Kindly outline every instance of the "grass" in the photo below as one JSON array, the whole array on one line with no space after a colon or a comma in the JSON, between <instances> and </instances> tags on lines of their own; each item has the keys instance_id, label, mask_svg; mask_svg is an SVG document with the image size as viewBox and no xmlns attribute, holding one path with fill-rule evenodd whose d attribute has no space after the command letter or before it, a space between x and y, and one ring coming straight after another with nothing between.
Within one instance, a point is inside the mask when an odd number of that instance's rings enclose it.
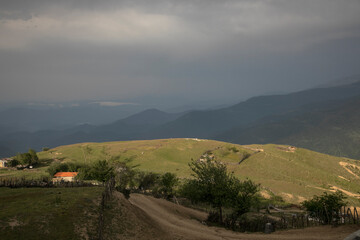
<instances>
[{"instance_id":1,"label":"grass","mask_svg":"<svg viewBox=\"0 0 360 240\"><path fill-rule=\"evenodd\" d=\"M112 142L100 143L84 143L58 147L38 154L41 161L48 161L55 158L55 161L72 162L91 164L98 160L118 157L123 160L132 159L131 164L138 165L138 169L145 171L150 171L158 173L172 172L181 178L189 178L191 173L188 164L192 159L197 160L207 151L214 153L215 159L227 164L228 169L241 179L249 178L256 182L261 184L263 192L269 195L277 195L283 197L286 202L298 203L315 195L319 195L326 191L330 191L333 186L356 194L360 193L360 172L353 168L353 172L359 177L353 175L338 163L345 162L360 166L359 162L351 159L336 157L299 148L290 151L287 146L269 144L265 145L251 145L245 146L210 140L188 139L162 139L158 140ZM28 171L0 171L0 176L20 176L25 175L30 178L46 174L46 166ZM358 198L349 196L349 204L360 206ZM250 155L245 160L241 161L245 155Z\"/></svg>"},{"instance_id":2,"label":"grass","mask_svg":"<svg viewBox=\"0 0 360 240\"><path fill-rule=\"evenodd\" d=\"M103 189L99 187L89 187L87 188L22 188L16 189L4 188L0 188L0 225L1 239L81 239L81 228L86 227L88 232L96 233L96 226L98 207L98 200Z\"/></svg>"}]
</instances>

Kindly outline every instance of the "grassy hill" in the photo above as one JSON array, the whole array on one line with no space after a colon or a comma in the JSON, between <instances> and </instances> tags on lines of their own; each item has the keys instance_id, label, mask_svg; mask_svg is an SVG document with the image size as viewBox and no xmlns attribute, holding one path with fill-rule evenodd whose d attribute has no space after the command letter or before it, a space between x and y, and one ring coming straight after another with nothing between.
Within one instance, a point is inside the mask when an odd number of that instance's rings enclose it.
<instances>
[{"instance_id":1,"label":"grassy hill","mask_svg":"<svg viewBox=\"0 0 360 240\"><path fill-rule=\"evenodd\" d=\"M109 159L114 156L118 156L122 159L132 159L131 164L138 165L138 169L160 173L171 172L182 178L189 178L191 173L188 164L192 159L197 160L205 153L214 155L215 159L224 162L235 175L242 179L249 178L262 184L262 195L269 197L273 195L279 195L289 202L297 203L316 194L320 194L325 191L331 191L335 189L341 189L346 193L353 204L359 205L360 189L360 165L358 161L346 158L341 158L319 153L304 149L280 145L239 145L210 140L190 139L164 139L160 140L133 141L98 143L85 143L58 147L45 152L38 153L41 159L56 159L66 162L72 161L86 163L91 163L100 159ZM46 166L26 172L39 176L46 173ZM20 172L0 172L0 177L5 174L9 176ZM249 157L242 161L247 156Z\"/></svg>"}]
</instances>

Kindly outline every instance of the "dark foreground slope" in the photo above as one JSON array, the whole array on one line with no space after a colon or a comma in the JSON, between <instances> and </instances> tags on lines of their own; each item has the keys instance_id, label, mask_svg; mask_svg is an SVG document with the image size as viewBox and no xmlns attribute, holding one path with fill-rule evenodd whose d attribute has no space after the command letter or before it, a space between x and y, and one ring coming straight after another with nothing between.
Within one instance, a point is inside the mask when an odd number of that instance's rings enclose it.
<instances>
[{"instance_id":1,"label":"dark foreground slope","mask_svg":"<svg viewBox=\"0 0 360 240\"><path fill-rule=\"evenodd\" d=\"M258 233L254 234L238 233L216 227L209 227L201 223L206 217L206 213L184 207L164 200L137 194L132 194L130 200L126 200L122 194L115 192L112 199L105 209L104 218L103 239L109 240L118 239L124 240L171 239L193 240L222 239L248 239L252 240L273 239L341 239L358 229L358 225L350 225L333 228L329 226L276 232L269 235ZM42 188L20 189L12 189L0 188L0 238L5 240L28 239L60 239L98 239L99 213L99 202L102 188L88 188L46 189Z\"/></svg>"}]
</instances>

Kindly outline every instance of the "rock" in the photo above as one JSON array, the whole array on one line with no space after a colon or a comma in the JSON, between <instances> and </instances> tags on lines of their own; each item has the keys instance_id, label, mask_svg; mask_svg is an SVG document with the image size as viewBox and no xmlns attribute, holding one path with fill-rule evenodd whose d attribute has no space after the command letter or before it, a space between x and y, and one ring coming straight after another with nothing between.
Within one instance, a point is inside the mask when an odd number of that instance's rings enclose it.
<instances>
[{"instance_id":1,"label":"rock","mask_svg":"<svg viewBox=\"0 0 360 240\"><path fill-rule=\"evenodd\" d=\"M344 240L360 240L360 230L359 230L355 232L346 237Z\"/></svg>"},{"instance_id":2,"label":"rock","mask_svg":"<svg viewBox=\"0 0 360 240\"><path fill-rule=\"evenodd\" d=\"M271 223L267 223L266 222L265 227L264 233L269 234L273 232L273 227Z\"/></svg>"}]
</instances>

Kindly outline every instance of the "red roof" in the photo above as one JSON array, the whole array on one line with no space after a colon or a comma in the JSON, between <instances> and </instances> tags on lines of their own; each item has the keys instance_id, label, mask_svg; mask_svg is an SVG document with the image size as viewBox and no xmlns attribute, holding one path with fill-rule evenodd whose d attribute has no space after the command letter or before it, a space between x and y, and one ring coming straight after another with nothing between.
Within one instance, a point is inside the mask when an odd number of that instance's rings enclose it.
<instances>
[{"instance_id":1,"label":"red roof","mask_svg":"<svg viewBox=\"0 0 360 240\"><path fill-rule=\"evenodd\" d=\"M78 172L59 172L55 174L54 177L74 177L78 175Z\"/></svg>"}]
</instances>

